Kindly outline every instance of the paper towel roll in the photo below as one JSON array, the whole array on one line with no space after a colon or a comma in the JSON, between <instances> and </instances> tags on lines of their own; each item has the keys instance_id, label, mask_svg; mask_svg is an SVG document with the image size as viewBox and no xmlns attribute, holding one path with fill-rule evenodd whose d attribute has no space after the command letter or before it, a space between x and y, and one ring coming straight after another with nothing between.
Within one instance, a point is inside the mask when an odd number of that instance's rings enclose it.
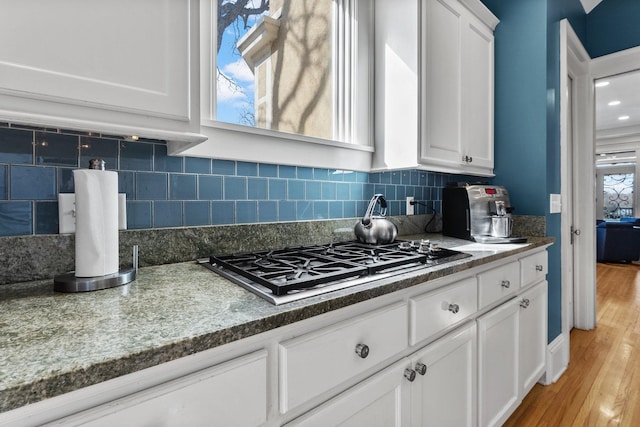
<instances>
[{"instance_id":1,"label":"paper towel roll","mask_svg":"<svg viewBox=\"0 0 640 427\"><path fill-rule=\"evenodd\" d=\"M74 175L76 213L75 260L75 277L94 277L112 274L119 272L118 217L118 176L116 172L100 170L81 169L73 171Z\"/></svg>"}]
</instances>

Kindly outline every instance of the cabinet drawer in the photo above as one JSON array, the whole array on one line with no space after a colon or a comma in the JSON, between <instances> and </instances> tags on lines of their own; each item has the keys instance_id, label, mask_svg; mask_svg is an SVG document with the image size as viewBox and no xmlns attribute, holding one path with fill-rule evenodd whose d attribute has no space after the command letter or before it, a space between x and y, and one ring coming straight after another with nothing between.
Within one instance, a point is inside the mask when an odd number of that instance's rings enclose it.
<instances>
[{"instance_id":1,"label":"cabinet drawer","mask_svg":"<svg viewBox=\"0 0 640 427\"><path fill-rule=\"evenodd\" d=\"M280 409L283 413L345 382L379 363L392 357L407 348L408 334L407 307L405 303L393 305L371 313L357 317L330 327L279 344L280 382ZM356 352L357 346L366 346L366 350L361 351L359 356Z\"/></svg>"},{"instance_id":2,"label":"cabinet drawer","mask_svg":"<svg viewBox=\"0 0 640 427\"><path fill-rule=\"evenodd\" d=\"M110 426L187 426L210 425L214 421L220 425L244 427L261 425L267 421L267 352L263 350L195 373L97 407L50 424L50 426L89 426L93 427Z\"/></svg>"},{"instance_id":3,"label":"cabinet drawer","mask_svg":"<svg viewBox=\"0 0 640 427\"><path fill-rule=\"evenodd\" d=\"M481 309L501 299L506 296L510 295L520 288L520 267L519 263L514 261L510 263L479 274L478 275L478 286L479 308Z\"/></svg>"},{"instance_id":4,"label":"cabinet drawer","mask_svg":"<svg viewBox=\"0 0 640 427\"><path fill-rule=\"evenodd\" d=\"M474 276L437 290L410 299L410 344L413 345L465 319L476 312L478 307L477 280Z\"/></svg>"},{"instance_id":5,"label":"cabinet drawer","mask_svg":"<svg viewBox=\"0 0 640 427\"><path fill-rule=\"evenodd\" d=\"M545 278L548 271L548 263L547 252L543 251L533 255L520 259L521 275L521 287L525 287Z\"/></svg>"}]
</instances>

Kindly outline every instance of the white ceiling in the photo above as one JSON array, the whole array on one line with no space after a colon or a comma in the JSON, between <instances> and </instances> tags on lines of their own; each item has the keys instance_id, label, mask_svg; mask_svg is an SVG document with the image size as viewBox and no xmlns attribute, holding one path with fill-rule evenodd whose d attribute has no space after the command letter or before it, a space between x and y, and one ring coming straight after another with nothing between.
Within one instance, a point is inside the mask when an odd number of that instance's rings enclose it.
<instances>
[{"instance_id":1,"label":"white ceiling","mask_svg":"<svg viewBox=\"0 0 640 427\"><path fill-rule=\"evenodd\" d=\"M581 2L586 13L588 13L603 0L581 0Z\"/></svg>"},{"instance_id":2,"label":"white ceiling","mask_svg":"<svg viewBox=\"0 0 640 427\"><path fill-rule=\"evenodd\" d=\"M601 87L595 86L596 97L595 101L596 107L596 130L600 131L604 130L626 128L640 126L640 70L611 77L600 79L595 83L609 82L608 85ZM608 105L614 101L620 101L619 105ZM628 120L618 120L623 116L628 116Z\"/></svg>"},{"instance_id":3,"label":"white ceiling","mask_svg":"<svg viewBox=\"0 0 640 427\"><path fill-rule=\"evenodd\" d=\"M595 83L609 82L608 86L595 87L596 152L600 154L605 153L617 153L633 151L640 149L640 70L601 79ZM618 105L608 105L613 101L620 101ZM627 120L620 120L620 116L629 116ZM603 162L605 158L599 158L598 163Z\"/></svg>"}]
</instances>

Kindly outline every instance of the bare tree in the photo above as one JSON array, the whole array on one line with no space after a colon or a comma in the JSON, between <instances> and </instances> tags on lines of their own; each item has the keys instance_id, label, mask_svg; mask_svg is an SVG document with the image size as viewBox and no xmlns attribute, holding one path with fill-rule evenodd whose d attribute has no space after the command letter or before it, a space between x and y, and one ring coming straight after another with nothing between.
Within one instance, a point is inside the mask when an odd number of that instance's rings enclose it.
<instances>
[{"instance_id":1,"label":"bare tree","mask_svg":"<svg viewBox=\"0 0 640 427\"><path fill-rule=\"evenodd\" d=\"M234 52L237 52L237 42L245 31L249 26L250 17L261 15L269 10L269 0L260 0L260 4L256 6L257 0L218 0L217 35L217 53L219 53L222 44L222 40L226 30L231 26L234 30L234 43L232 43ZM244 93L243 87L230 76L217 67L217 80L225 83L234 92ZM251 101L246 109L240 112L239 123L249 126L255 126L255 114L253 108L253 102Z\"/></svg>"},{"instance_id":2,"label":"bare tree","mask_svg":"<svg viewBox=\"0 0 640 427\"><path fill-rule=\"evenodd\" d=\"M217 38L217 51L219 52L221 45L223 35L227 28L232 25L237 26L239 23L239 18L242 20L245 30L248 26L248 21L251 16L261 15L269 9L269 0L260 0L260 6L254 6L254 0L238 0L234 1L228 0L218 0ZM235 30L236 40L239 38L239 29Z\"/></svg>"}]
</instances>

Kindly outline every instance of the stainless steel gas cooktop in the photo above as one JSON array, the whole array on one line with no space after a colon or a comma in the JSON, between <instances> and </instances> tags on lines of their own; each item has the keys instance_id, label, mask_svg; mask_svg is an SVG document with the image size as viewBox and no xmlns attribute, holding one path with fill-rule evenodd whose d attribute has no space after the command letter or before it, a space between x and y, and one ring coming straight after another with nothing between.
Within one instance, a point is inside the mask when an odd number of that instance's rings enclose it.
<instances>
[{"instance_id":1,"label":"stainless steel gas cooktop","mask_svg":"<svg viewBox=\"0 0 640 427\"><path fill-rule=\"evenodd\" d=\"M222 256L212 256L207 260L199 261L206 267L274 304L277 305L369 282L417 269L450 262L472 256L465 253L439 247L426 240L420 241L398 241L392 244L374 245L352 241L318 245L295 247Z\"/></svg>"}]
</instances>

